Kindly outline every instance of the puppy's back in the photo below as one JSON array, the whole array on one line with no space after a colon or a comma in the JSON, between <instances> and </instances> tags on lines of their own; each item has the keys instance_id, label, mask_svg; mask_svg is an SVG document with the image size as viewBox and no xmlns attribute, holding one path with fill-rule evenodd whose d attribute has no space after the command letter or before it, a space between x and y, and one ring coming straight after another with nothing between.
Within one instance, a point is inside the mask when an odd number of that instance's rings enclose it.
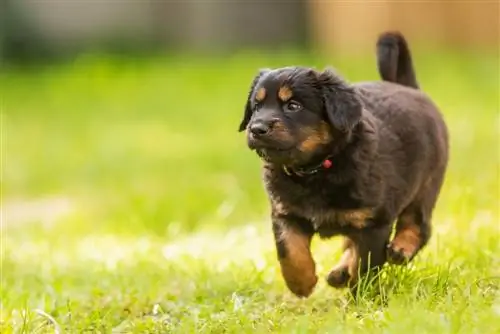
<instances>
[{"instance_id":1,"label":"puppy's back","mask_svg":"<svg viewBox=\"0 0 500 334\"><path fill-rule=\"evenodd\" d=\"M354 83L353 85L359 93L365 107L368 110L378 118L383 119L393 117L429 117L433 118L441 116L438 108L431 99L425 92L396 83L385 81L367 81ZM406 114L410 115L404 116Z\"/></svg>"},{"instance_id":2,"label":"puppy's back","mask_svg":"<svg viewBox=\"0 0 500 334\"><path fill-rule=\"evenodd\" d=\"M390 151L397 147L405 147L406 153L403 153L408 164L421 168L431 175L436 168L440 174L448 161L448 130L442 115L438 108L428 96L422 91L385 81L358 83L354 85L359 93L367 111L380 121L379 126L379 137L382 146ZM386 142L393 142L391 145Z\"/></svg>"}]
</instances>

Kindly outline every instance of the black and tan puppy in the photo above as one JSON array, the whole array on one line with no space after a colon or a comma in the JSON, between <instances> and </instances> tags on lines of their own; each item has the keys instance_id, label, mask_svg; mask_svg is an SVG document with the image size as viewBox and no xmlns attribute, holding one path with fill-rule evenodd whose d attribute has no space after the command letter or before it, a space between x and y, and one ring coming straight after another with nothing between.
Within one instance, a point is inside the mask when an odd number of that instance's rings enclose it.
<instances>
[{"instance_id":1,"label":"black and tan puppy","mask_svg":"<svg viewBox=\"0 0 500 334\"><path fill-rule=\"evenodd\" d=\"M377 62L382 81L349 84L331 70L319 71L303 67L290 67L263 70L254 78L239 131L246 130L248 146L262 158L264 183L270 200L273 229L282 273L288 287L297 296L305 297L311 294L317 282L315 264L310 251L311 238L315 233L324 238L340 235L345 237L342 257L327 276L328 283L335 287L355 287L359 277L387 262L402 264L413 259L430 238L432 213L442 185L448 160L448 137L447 128L436 106L418 87L407 42L399 32L381 34L377 43ZM396 225L395 237L390 241L394 221Z\"/></svg>"}]
</instances>

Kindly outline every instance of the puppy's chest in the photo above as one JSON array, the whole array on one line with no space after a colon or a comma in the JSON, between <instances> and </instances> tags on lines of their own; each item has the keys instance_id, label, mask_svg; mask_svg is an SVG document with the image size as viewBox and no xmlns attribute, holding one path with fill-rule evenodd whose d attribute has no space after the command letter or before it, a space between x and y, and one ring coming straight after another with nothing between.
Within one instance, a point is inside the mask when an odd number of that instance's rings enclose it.
<instances>
[{"instance_id":1,"label":"puppy's chest","mask_svg":"<svg viewBox=\"0 0 500 334\"><path fill-rule=\"evenodd\" d=\"M347 228L361 229L367 227L370 223L370 219L373 218L373 208L363 207L348 209L344 209L318 206L308 205L289 205L285 202L283 206L285 212L289 212L307 219L311 222L315 230L323 234L329 234L325 231L336 230L341 231Z\"/></svg>"},{"instance_id":2,"label":"puppy's chest","mask_svg":"<svg viewBox=\"0 0 500 334\"><path fill-rule=\"evenodd\" d=\"M336 234L328 231L336 231L340 232L344 229L348 228L361 229L369 225L371 220L374 216L374 208L353 195L351 187L328 187L328 184L303 186L290 184L287 186L283 184L275 183L277 184L270 184L269 193L274 210L282 214L291 214L302 217L310 221L316 231L322 234Z\"/></svg>"}]
</instances>

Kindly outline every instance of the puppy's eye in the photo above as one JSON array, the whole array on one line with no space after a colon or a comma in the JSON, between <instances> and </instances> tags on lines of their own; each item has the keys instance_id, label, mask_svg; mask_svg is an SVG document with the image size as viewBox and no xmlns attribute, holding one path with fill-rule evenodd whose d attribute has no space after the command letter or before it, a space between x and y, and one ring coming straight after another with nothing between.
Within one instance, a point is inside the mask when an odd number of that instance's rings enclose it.
<instances>
[{"instance_id":1,"label":"puppy's eye","mask_svg":"<svg viewBox=\"0 0 500 334\"><path fill-rule=\"evenodd\" d=\"M253 111L258 111L258 110L260 107L260 103L259 102L255 102L253 109Z\"/></svg>"},{"instance_id":2,"label":"puppy's eye","mask_svg":"<svg viewBox=\"0 0 500 334\"><path fill-rule=\"evenodd\" d=\"M301 104L295 101L291 101L287 103L285 107L286 107L286 109L292 112L295 112L301 110L302 108Z\"/></svg>"}]
</instances>

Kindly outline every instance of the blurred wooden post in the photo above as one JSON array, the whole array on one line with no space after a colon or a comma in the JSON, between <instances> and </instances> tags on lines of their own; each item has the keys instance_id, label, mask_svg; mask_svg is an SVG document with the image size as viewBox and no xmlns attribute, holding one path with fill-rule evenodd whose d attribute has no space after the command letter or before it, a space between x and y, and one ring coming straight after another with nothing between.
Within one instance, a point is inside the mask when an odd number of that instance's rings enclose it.
<instances>
[{"instance_id":1,"label":"blurred wooden post","mask_svg":"<svg viewBox=\"0 0 500 334\"><path fill-rule=\"evenodd\" d=\"M430 46L436 44L458 48L473 48L480 47L498 49L499 37L499 2L482 0L472 1L449 0L423 1L400 1L386 0L373 2L369 0L361 1L309 0L309 10L313 45L320 51L328 54L335 53L360 53L373 52L377 35L381 32L387 30L398 30L404 33L413 44L424 43Z\"/></svg>"},{"instance_id":2,"label":"blurred wooden post","mask_svg":"<svg viewBox=\"0 0 500 334\"><path fill-rule=\"evenodd\" d=\"M310 21L312 25L312 39L313 43L320 51L328 53L337 52L361 52L369 50L373 50L373 41L378 32L390 27L388 10L389 4L389 0L377 2L324 1L310 0Z\"/></svg>"},{"instance_id":3,"label":"blurred wooden post","mask_svg":"<svg viewBox=\"0 0 500 334\"><path fill-rule=\"evenodd\" d=\"M496 47L497 51L500 37L500 5L500 1L454 1L453 4L448 6L447 25L447 34L448 38L453 44L462 45L471 48L484 48L490 46Z\"/></svg>"}]
</instances>

